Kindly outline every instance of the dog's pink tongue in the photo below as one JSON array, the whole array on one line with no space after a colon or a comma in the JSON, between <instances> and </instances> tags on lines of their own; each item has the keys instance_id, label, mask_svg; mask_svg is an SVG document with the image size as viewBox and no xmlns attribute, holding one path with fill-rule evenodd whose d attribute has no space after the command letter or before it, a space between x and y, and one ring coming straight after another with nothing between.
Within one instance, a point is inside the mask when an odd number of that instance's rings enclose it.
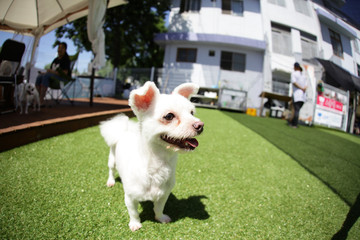
<instances>
[{"instance_id":1,"label":"dog's pink tongue","mask_svg":"<svg viewBox=\"0 0 360 240\"><path fill-rule=\"evenodd\" d=\"M195 148L199 145L198 141L194 138L190 139L187 139L186 142L194 148Z\"/></svg>"}]
</instances>

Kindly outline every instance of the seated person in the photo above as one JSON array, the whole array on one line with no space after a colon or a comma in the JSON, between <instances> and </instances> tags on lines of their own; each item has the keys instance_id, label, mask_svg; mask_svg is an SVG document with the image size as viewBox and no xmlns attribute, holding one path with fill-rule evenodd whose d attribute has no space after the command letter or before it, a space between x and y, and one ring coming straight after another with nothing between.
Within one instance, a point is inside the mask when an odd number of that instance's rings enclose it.
<instances>
[{"instance_id":1,"label":"seated person","mask_svg":"<svg viewBox=\"0 0 360 240\"><path fill-rule=\"evenodd\" d=\"M41 104L43 104L46 93L48 88L50 84L51 79L56 79L60 81L67 81L65 77L71 77L70 66L70 60L68 55L66 51L67 49L67 44L64 42L60 42L58 45L58 55L53 61L50 66L50 70L49 68L45 73L40 73L37 78L36 81L36 87L39 93L40 99Z\"/></svg>"}]
</instances>

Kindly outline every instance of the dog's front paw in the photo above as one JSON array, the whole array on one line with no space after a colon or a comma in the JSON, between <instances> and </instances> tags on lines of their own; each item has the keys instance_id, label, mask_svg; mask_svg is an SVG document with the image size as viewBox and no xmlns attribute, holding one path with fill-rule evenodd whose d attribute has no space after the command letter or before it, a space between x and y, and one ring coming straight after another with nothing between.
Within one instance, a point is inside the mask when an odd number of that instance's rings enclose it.
<instances>
[{"instance_id":1,"label":"dog's front paw","mask_svg":"<svg viewBox=\"0 0 360 240\"><path fill-rule=\"evenodd\" d=\"M142 224L139 222L137 222L133 221L135 222L130 222L129 225L129 227L132 232L134 232L142 227Z\"/></svg>"},{"instance_id":2,"label":"dog's front paw","mask_svg":"<svg viewBox=\"0 0 360 240\"><path fill-rule=\"evenodd\" d=\"M167 215L164 214L160 217L155 217L156 220L162 223L167 223L171 222L171 218Z\"/></svg>"}]
</instances>

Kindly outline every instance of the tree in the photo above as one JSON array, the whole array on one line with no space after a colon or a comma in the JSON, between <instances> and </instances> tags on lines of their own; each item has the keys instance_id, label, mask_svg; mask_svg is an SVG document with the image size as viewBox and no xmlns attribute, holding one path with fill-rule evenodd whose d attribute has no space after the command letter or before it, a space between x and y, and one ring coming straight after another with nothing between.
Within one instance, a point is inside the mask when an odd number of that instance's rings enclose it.
<instances>
[{"instance_id":1,"label":"tree","mask_svg":"<svg viewBox=\"0 0 360 240\"><path fill-rule=\"evenodd\" d=\"M170 0L145 0L141 1L137 0L128 0L128 3L114 8L107 9L104 26L105 38L105 49L106 57L110 60L112 65L116 67L137 67L146 68L154 66L158 68L162 66L164 52L153 40L155 34L167 31L166 30L164 18L167 12L170 8ZM61 27L56 30L56 41L64 37L72 40L79 50L84 50L91 51L91 44L88 39L87 34L87 16Z\"/></svg>"}]
</instances>

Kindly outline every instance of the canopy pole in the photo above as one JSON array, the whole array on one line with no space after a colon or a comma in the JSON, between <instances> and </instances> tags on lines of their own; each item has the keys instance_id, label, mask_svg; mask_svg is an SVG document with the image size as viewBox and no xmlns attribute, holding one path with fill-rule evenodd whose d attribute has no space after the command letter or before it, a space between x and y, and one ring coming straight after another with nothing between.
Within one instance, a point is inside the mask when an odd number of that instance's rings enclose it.
<instances>
[{"instance_id":1,"label":"canopy pole","mask_svg":"<svg viewBox=\"0 0 360 240\"><path fill-rule=\"evenodd\" d=\"M92 72L90 82L90 107L94 106L93 105L93 95L94 83L95 73L95 69L96 68L92 67Z\"/></svg>"}]
</instances>

